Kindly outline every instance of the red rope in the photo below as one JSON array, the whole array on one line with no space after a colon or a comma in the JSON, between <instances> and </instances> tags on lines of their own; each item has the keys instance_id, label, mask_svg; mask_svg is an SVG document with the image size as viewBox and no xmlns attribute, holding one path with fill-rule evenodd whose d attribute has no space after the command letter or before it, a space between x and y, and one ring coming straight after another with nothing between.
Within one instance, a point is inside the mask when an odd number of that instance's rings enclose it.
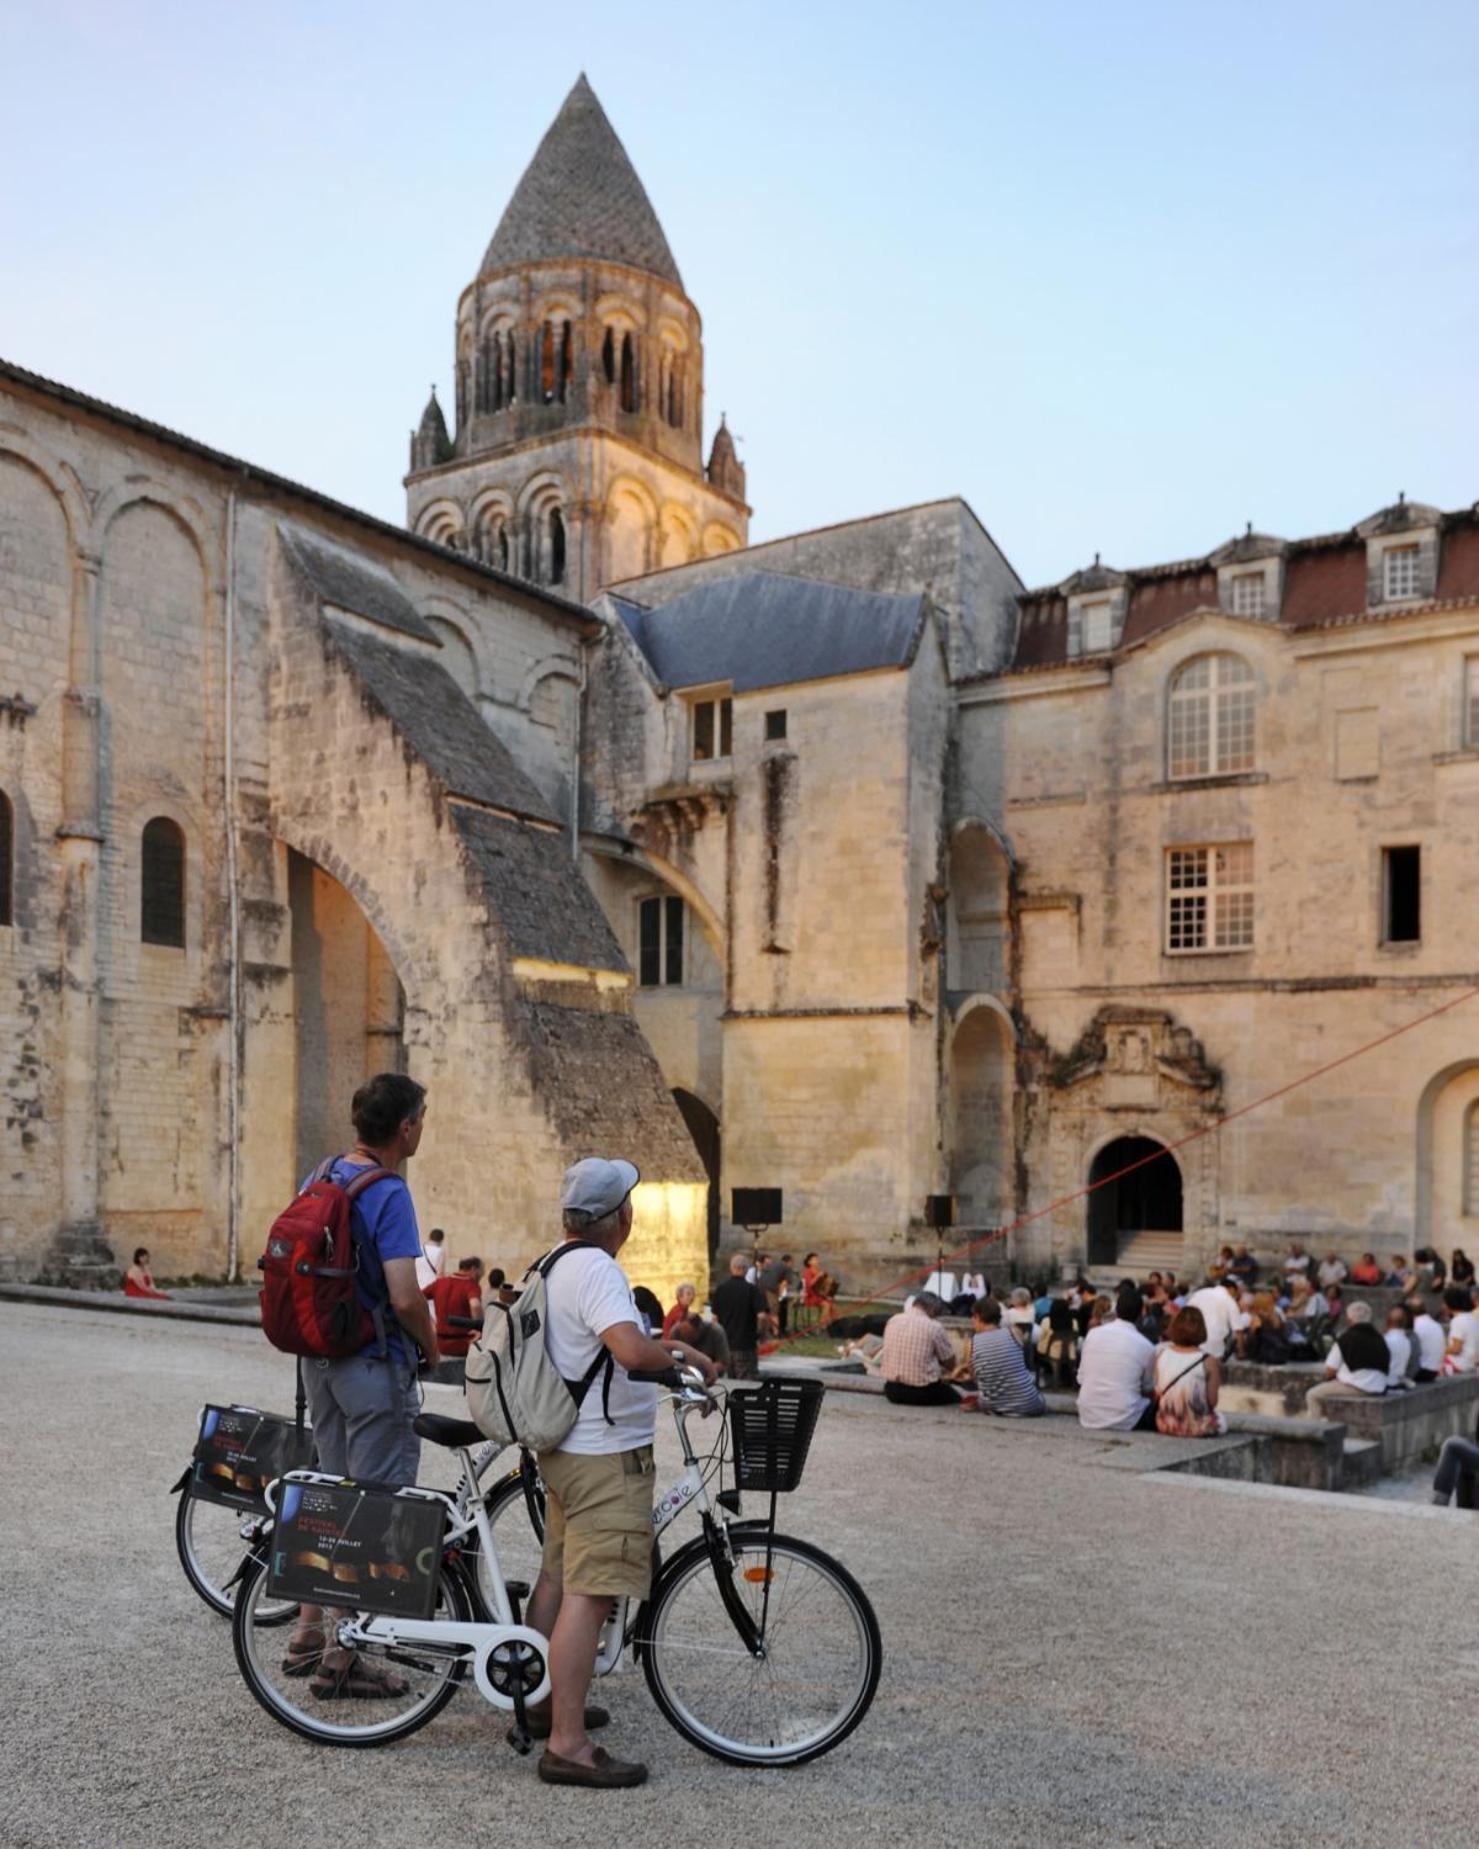
<instances>
[{"instance_id":1,"label":"red rope","mask_svg":"<svg viewBox=\"0 0 1479 1849\"><path fill-rule=\"evenodd\" d=\"M1014 1232L1117 1181L1165 1155L1172 1154L1222 1130L1235 1121L1375 1050L1479 996L1478 986L1344 1054L1297 1077L1207 1125L1132 1162L1122 1168L1048 1204L945 1255L933 1266L922 1267L901 1277L888 1291L873 1294L886 1297L905 1292L942 1267L945 1260L956 1262L1006 1238ZM815 1332L795 1330L778 1340L776 1346Z\"/></svg>"}]
</instances>

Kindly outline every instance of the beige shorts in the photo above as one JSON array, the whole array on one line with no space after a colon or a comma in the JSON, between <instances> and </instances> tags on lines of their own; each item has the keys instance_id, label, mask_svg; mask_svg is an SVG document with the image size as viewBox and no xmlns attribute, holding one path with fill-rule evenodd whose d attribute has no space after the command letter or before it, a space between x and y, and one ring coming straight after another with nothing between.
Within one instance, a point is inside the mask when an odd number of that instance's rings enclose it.
<instances>
[{"instance_id":1,"label":"beige shorts","mask_svg":"<svg viewBox=\"0 0 1479 1849\"><path fill-rule=\"evenodd\" d=\"M546 1490L546 1522L542 1564L544 1572L563 1580L569 1590L593 1596L645 1599L650 1589L653 1538L652 1519L655 1476L651 1445L624 1452L592 1455L556 1451L540 1455L538 1468Z\"/></svg>"}]
</instances>

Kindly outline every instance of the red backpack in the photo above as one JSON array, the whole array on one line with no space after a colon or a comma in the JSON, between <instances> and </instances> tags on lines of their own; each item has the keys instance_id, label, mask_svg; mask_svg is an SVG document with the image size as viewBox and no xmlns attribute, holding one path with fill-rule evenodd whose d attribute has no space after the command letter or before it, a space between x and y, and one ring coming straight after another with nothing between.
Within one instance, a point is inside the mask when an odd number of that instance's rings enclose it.
<instances>
[{"instance_id":1,"label":"red backpack","mask_svg":"<svg viewBox=\"0 0 1479 1849\"><path fill-rule=\"evenodd\" d=\"M260 1295L262 1328L271 1344L287 1353L315 1357L338 1357L356 1353L377 1337L384 1347L384 1325L382 1311L366 1309L358 1294L359 1253L352 1225L352 1203L368 1186L393 1174L382 1167L367 1168L342 1187L328 1178L335 1157L317 1168L300 1194L273 1222L264 1255L257 1261L265 1279Z\"/></svg>"}]
</instances>

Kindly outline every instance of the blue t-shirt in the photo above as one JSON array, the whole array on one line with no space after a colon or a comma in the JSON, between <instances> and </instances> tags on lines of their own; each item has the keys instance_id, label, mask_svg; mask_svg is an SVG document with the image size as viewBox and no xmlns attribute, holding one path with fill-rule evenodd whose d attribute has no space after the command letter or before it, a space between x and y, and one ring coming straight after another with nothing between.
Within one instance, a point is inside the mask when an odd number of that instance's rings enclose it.
<instances>
[{"instance_id":1,"label":"blue t-shirt","mask_svg":"<svg viewBox=\"0 0 1479 1849\"><path fill-rule=\"evenodd\" d=\"M414 1346L390 1308L385 1281L384 1262L389 1259L419 1257L422 1243L410 1191L404 1180L395 1176L372 1183L350 1204L359 1262L357 1289L362 1304L368 1309L381 1308L388 1352L405 1360L414 1360ZM326 1177L341 1187L347 1185L371 1163L336 1159ZM378 1342L374 1337L359 1353L378 1353Z\"/></svg>"}]
</instances>

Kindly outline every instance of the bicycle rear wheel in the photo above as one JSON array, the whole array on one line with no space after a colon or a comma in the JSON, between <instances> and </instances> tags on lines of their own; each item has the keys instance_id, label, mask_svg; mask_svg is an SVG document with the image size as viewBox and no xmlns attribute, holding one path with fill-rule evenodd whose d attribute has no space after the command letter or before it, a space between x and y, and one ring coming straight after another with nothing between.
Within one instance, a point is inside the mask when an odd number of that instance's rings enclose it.
<instances>
[{"instance_id":1,"label":"bicycle rear wheel","mask_svg":"<svg viewBox=\"0 0 1479 1849\"><path fill-rule=\"evenodd\" d=\"M235 1589L231 1582L249 1550L250 1530L258 1517L191 1494L188 1489L181 1492L176 1512L175 1531L177 1552L187 1579L200 1598L218 1614L229 1619L232 1615ZM270 1627L290 1621L298 1608L292 1602L262 1600L255 1622Z\"/></svg>"},{"instance_id":2,"label":"bicycle rear wheel","mask_svg":"<svg viewBox=\"0 0 1479 1849\"><path fill-rule=\"evenodd\" d=\"M832 1749L857 1727L872 1702L881 1672L882 1640L870 1601L846 1569L810 1543L775 1533L734 1534L734 1588L765 1646L760 1659L749 1653L720 1594L713 1561L704 1546L679 1555L656 1589L641 1652L649 1688L661 1711L676 1729L700 1749L730 1763L761 1766L798 1765Z\"/></svg>"},{"instance_id":3,"label":"bicycle rear wheel","mask_svg":"<svg viewBox=\"0 0 1479 1849\"><path fill-rule=\"evenodd\" d=\"M395 1646L367 1645L357 1650L356 1661L372 1677L396 1677L405 1685L402 1692L368 1699L314 1693L315 1680L329 1682L318 1658L294 1659L287 1655L288 1638L272 1636L255 1618L267 1588L266 1562L258 1557L249 1564L239 1589L233 1613L233 1640L238 1664L252 1694L275 1720L309 1739L336 1746L363 1747L388 1743L414 1733L450 1702L465 1672L461 1646L414 1641ZM470 1597L460 1575L442 1569L434 1618L467 1622L473 1615ZM326 1608L323 1614L331 1646L336 1626L356 1614Z\"/></svg>"}]
</instances>

